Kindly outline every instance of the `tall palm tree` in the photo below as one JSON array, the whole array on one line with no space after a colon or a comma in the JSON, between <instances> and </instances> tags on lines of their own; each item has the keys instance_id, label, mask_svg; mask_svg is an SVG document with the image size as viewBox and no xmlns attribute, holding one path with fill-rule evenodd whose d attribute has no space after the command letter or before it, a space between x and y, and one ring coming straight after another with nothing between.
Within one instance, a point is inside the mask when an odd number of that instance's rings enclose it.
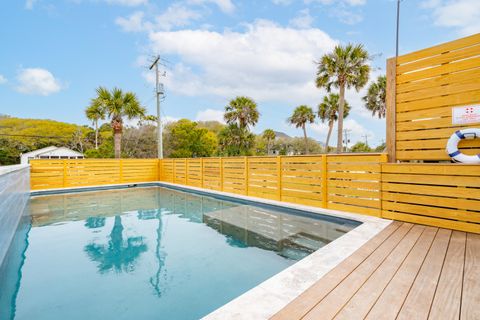
<instances>
[{"instance_id":1,"label":"tall palm tree","mask_svg":"<svg viewBox=\"0 0 480 320\"><path fill-rule=\"evenodd\" d=\"M295 125L296 128L302 128L304 134L305 148L305 154L308 154L308 140L306 130L306 124L309 123L313 123L315 120L315 114L314 114L312 109L309 107L305 105L301 105L296 108L293 113L291 117L290 116L287 120L290 124Z\"/></svg>"},{"instance_id":2,"label":"tall palm tree","mask_svg":"<svg viewBox=\"0 0 480 320\"><path fill-rule=\"evenodd\" d=\"M96 98L92 100L92 104L98 104L104 111L110 120L114 135L114 140L115 158L121 158L121 139L123 128L123 122L125 117L130 120L136 118L141 118L145 116L146 109L141 106L135 94L131 92L124 93L121 89L115 88L110 91L104 87L98 87L96 90L97 94Z\"/></svg>"},{"instance_id":3,"label":"tall palm tree","mask_svg":"<svg viewBox=\"0 0 480 320\"><path fill-rule=\"evenodd\" d=\"M333 86L339 89L338 131L337 144L337 152L341 154L343 146L342 144L343 134L343 125L345 98L345 89L355 88L357 92L367 84L371 67L368 65L369 55L362 45L355 45L349 44L345 46L337 45L332 52L323 56L318 63L317 71L316 84L317 88L325 88L330 93Z\"/></svg>"},{"instance_id":4,"label":"tall palm tree","mask_svg":"<svg viewBox=\"0 0 480 320\"><path fill-rule=\"evenodd\" d=\"M262 136L265 141L266 139L267 145L267 155L269 155L270 154L271 144L276 137L276 136L275 132L271 129L267 129L263 132Z\"/></svg>"},{"instance_id":5,"label":"tall palm tree","mask_svg":"<svg viewBox=\"0 0 480 320\"><path fill-rule=\"evenodd\" d=\"M100 103L96 99L92 99L90 106L85 110L86 117L90 120L91 120L93 124L95 127L95 149L98 149L98 121L100 120L104 120L105 118L105 111Z\"/></svg>"},{"instance_id":6,"label":"tall palm tree","mask_svg":"<svg viewBox=\"0 0 480 320\"><path fill-rule=\"evenodd\" d=\"M325 144L325 149L327 153L328 153L331 134L334 124L338 119L339 101L339 95L337 94L331 93L323 98L323 102L319 104L318 109L318 115L319 119L323 122L327 122L329 128ZM348 116L350 110L350 106L347 101L345 101L344 110L344 119Z\"/></svg>"},{"instance_id":7,"label":"tall palm tree","mask_svg":"<svg viewBox=\"0 0 480 320\"><path fill-rule=\"evenodd\" d=\"M384 75L378 77L376 81L371 84L368 89L367 95L362 98L365 103L365 107L372 112L372 116L378 115L378 118L385 118L386 114L386 76Z\"/></svg>"},{"instance_id":8,"label":"tall palm tree","mask_svg":"<svg viewBox=\"0 0 480 320\"><path fill-rule=\"evenodd\" d=\"M257 109L257 104L250 98L242 96L239 96L229 102L229 104L225 108L224 120L229 124L237 123L240 129L248 129L249 125L254 126L258 121L260 115Z\"/></svg>"}]
</instances>

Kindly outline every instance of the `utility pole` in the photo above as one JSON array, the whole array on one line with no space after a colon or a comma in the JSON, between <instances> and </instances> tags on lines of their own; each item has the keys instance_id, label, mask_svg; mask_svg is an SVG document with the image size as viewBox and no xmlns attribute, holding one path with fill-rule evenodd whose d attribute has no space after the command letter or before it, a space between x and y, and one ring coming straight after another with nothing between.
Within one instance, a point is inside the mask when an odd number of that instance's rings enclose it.
<instances>
[{"instance_id":1,"label":"utility pole","mask_svg":"<svg viewBox=\"0 0 480 320\"><path fill-rule=\"evenodd\" d=\"M350 141L348 137L348 136L351 131L352 130L346 129L344 129L344 142L343 140L345 147L345 152L349 151L348 150L348 144Z\"/></svg>"},{"instance_id":2,"label":"utility pole","mask_svg":"<svg viewBox=\"0 0 480 320\"><path fill-rule=\"evenodd\" d=\"M159 159L163 159L163 143L162 139L163 135L163 130L161 120L160 98L163 93L163 89L161 84L159 81L159 70L158 65L160 60L160 56L158 55L152 64L149 69L152 70L155 66L156 82L155 92L156 94L157 116L157 151Z\"/></svg>"},{"instance_id":3,"label":"utility pole","mask_svg":"<svg viewBox=\"0 0 480 320\"><path fill-rule=\"evenodd\" d=\"M368 136L369 135L365 134L361 136L365 139L365 145L368 146Z\"/></svg>"},{"instance_id":4,"label":"utility pole","mask_svg":"<svg viewBox=\"0 0 480 320\"><path fill-rule=\"evenodd\" d=\"M398 57L399 51L399 32L400 14L400 2L404 0L397 0L397 6L396 29L396 57Z\"/></svg>"}]
</instances>

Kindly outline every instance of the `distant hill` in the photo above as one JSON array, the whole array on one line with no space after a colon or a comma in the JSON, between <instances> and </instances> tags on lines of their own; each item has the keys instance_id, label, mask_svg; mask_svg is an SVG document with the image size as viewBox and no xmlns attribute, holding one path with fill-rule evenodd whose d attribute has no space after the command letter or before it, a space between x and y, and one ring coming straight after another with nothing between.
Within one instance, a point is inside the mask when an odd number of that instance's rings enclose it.
<instances>
[{"instance_id":1,"label":"distant hill","mask_svg":"<svg viewBox=\"0 0 480 320\"><path fill-rule=\"evenodd\" d=\"M291 138L291 137L283 132L278 131L274 131L275 133L276 138Z\"/></svg>"}]
</instances>

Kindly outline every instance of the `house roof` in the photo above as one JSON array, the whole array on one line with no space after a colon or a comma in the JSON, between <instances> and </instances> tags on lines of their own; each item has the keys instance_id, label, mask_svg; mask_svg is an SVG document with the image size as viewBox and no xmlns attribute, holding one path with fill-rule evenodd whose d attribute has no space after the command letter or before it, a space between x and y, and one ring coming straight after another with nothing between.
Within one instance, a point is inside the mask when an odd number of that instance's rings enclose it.
<instances>
[{"instance_id":1,"label":"house roof","mask_svg":"<svg viewBox=\"0 0 480 320\"><path fill-rule=\"evenodd\" d=\"M58 155L63 153L70 156L83 156L83 154L65 147L60 147L50 146L48 147L47 147L36 150L26 153L22 154L22 156L33 157L34 157L47 154L53 154Z\"/></svg>"}]
</instances>

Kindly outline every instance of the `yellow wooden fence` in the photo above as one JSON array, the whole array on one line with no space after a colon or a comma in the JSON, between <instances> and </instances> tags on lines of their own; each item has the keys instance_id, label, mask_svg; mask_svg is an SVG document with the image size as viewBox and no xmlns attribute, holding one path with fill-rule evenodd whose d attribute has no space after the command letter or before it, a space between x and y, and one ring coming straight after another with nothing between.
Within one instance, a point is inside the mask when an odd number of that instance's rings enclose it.
<instances>
[{"instance_id":1,"label":"yellow wooden fence","mask_svg":"<svg viewBox=\"0 0 480 320\"><path fill-rule=\"evenodd\" d=\"M92 159L70 160L52 159L50 160L31 160L31 189L33 190L58 188L116 184L154 181L158 181L158 159Z\"/></svg>"},{"instance_id":2,"label":"yellow wooden fence","mask_svg":"<svg viewBox=\"0 0 480 320\"><path fill-rule=\"evenodd\" d=\"M58 160L31 160L31 190L160 181L232 193L350 212L480 233L480 165L442 164L415 164L411 163L397 164L387 163L386 154L334 154L328 155L262 157L198 158L186 159Z\"/></svg>"},{"instance_id":3,"label":"yellow wooden fence","mask_svg":"<svg viewBox=\"0 0 480 320\"><path fill-rule=\"evenodd\" d=\"M448 138L458 129L465 128L478 127L480 123L464 125L452 125L452 107L480 104L480 33L470 36L387 60L387 142L390 160L450 160L445 150ZM459 147L469 154L476 154L480 152L480 140L462 140Z\"/></svg>"},{"instance_id":4,"label":"yellow wooden fence","mask_svg":"<svg viewBox=\"0 0 480 320\"><path fill-rule=\"evenodd\" d=\"M210 158L178 159L163 159L160 164L160 181L168 182L196 187L300 204L348 211L377 216L381 214L380 191L381 163L387 161L386 154L345 154L342 155L283 156Z\"/></svg>"}]
</instances>

